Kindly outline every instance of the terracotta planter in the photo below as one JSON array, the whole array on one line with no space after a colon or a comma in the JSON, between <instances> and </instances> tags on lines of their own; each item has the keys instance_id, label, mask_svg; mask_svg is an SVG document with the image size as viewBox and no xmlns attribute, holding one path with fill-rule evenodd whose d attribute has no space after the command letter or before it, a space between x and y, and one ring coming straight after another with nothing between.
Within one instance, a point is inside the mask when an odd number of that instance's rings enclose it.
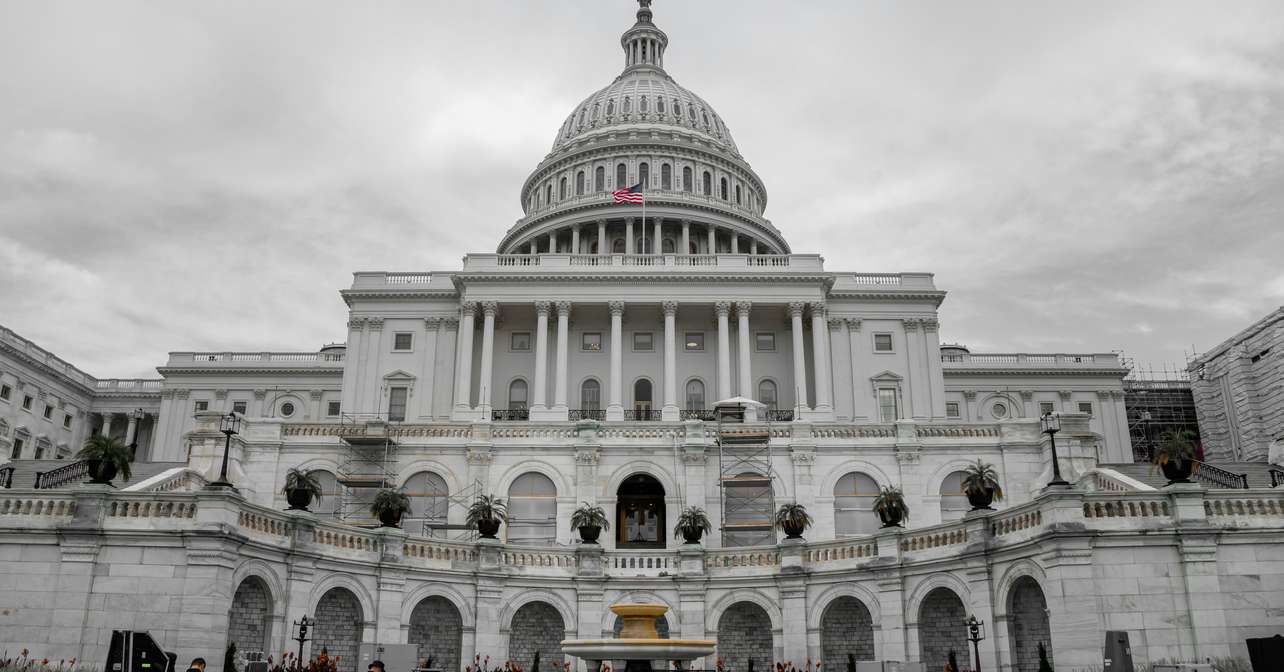
<instances>
[{"instance_id":1,"label":"terracotta planter","mask_svg":"<svg viewBox=\"0 0 1284 672\"><path fill-rule=\"evenodd\" d=\"M582 526L577 529L583 543L588 544L597 544L602 528L599 526Z\"/></svg>"},{"instance_id":2,"label":"terracotta planter","mask_svg":"<svg viewBox=\"0 0 1284 672\"><path fill-rule=\"evenodd\" d=\"M965 493L973 511L978 510L992 510L991 505L994 499L994 490L989 488L979 491L969 491Z\"/></svg>"},{"instance_id":3,"label":"terracotta planter","mask_svg":"<svg viewBox=\"0 0 1284 672\"><path fill-rule=\"evenodd\" d=\"M477 523L477 528L481 538L490 539L495 539L501 524L499 520L484 520Z\"/></svg>"},{"instance_id":4,"label":"terracotta planter","mask_svg":"<svg viewBox=\"0 0 1284 672\"><path fill-rule=\"evenodd\" d=\"M1168 480L1169 485L1177 483L1190 483L1189 478L1193 471L1193 460L1187 460L1177 461L1171 459L1161 465L1161 471Z\"/></svg>"},{"instance_id":5,"label":"terracotta planter","mask_svg":"<svg viewBox=\"0 0 1284 672\"><path fill-rule=\"evenodd\" d=\"M399 527L400 521L405 512L398 510L386 510L380 512L378 517L382 527Z\"/></svg>"},{"instance_id":6,"label":"terracotta planter","mask_svg":"<svg viewBox=\"0 0 1284 672\"><path fill-rule=\"evenodd\" d=\"M112 480L117 475L118 470L114 462L98 459L87 459L87 471L92 483L97 484L105 484L110 485Z\"/></svg>"},{"instance_id":7,"label":"terracotta planter","mask_svg":"<svg viewBox=\"0 0 1284 672\"><path fill-rule=\"evenodd\" d=\"M883 528L896 527L900 527L903 519L903 512L899 507L888 510L879 510L878 514L883 524L882 525Z\"/></svg>"},{"instance_id":8,"label":"terracotta planter","mask_svg":"<svg viewBox=\"0 0 1284 672\"><path fill-rule=\"evenodd\" d=\"M295 489L287 491L287 502L289 505L289 510L296 510L309 511L308 507L313 499L312 491L304 489Z\"/></svg>"},{"instance_id":9,"label":"terracotta planter","mask_svg":"<svg viewBox=\"0 0 1284 672\"><path fill-rule=\"evenodd\" d=\"M700 543L702 537L703 531L701 528L683 528L681 531L682 536L686 544L696 544Z\"/></svg>"}]
</instances>

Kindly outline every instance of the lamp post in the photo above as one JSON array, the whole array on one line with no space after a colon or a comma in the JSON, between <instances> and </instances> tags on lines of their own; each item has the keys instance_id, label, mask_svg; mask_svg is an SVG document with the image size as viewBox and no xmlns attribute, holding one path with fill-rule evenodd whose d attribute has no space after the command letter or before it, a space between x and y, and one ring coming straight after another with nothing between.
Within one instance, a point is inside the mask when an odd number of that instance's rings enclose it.
<instances>
[{"instance_id":1,"label":"lamp post","mask_svg":"<svg viewBox=\"0 0 1284 672\"><path fill-rule=\"evenodd\" d=\"M979 653L979 641L985 640L984 626L984 622L976 619L975 615L970 615L965 624L968 630L968 640L972 642L974 650L974 672L981 672L981 663Z\"/></svg>"},{"instance_id":2,"label":"lamp post","mask_svg":"<svg viewBox=\"0 0 1284 672\"><path fill-rule=\"evenodd\" d=\"M298 633L294 640L298 642L299 646L298 653L298 667L302 669L303 665L302 661L303 647L304 643L311 640L307 636L310 627L315 626L316 621L304 615L299 621L293 622L298 628Z\"/></svg>"},{"instance_id":3,"label":"lamp post","mask_svg":"<svg viewBox=\"0 0 1284 672\"><path fill-rule=\"evenodd\" d=\"M145 413L142 408L137 408L131 413L134 420L134 429L129 446L131 453L131 459L136 460L137 458L138 435L140 432L142 420L144 419Z\"/></svg>"},{"instance_id":4,"label":"lamp post","mask_svg":"<svg viewBox=\"0 0 1284 672\"><path fill-rule=\"evenodd\" d=\"M228 456L230 451L230 440L232 435L239 433L240 418L235 412L230 412L221 419L220 431L225 434L225 450L223 455L219 477L217 481L210 483L208 487L216 489L236 489L227 479Z\"/></svg>"},{"instance_id":5,"label":"lamp post","mask_svg":"<svg viewBox=\"0 0 1284 672\"><path fill-rule=\"evenodd\" d=\"M1069 486L1068 482L1063 479L1060 472L1058 459L1055 442L1055 434L1060 431L1059 417L1054 412L1048 412L1042 416L1041 421L1042 432L1049 435L1052 456L1053 480L1048 483L1049 486Z\"/></svg>"}]
</instances>

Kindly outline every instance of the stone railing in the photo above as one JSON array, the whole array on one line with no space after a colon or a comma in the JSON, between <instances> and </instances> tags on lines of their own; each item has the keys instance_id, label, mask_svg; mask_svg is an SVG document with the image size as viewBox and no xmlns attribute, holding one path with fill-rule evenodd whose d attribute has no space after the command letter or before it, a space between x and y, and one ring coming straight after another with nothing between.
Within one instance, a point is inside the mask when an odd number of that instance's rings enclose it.
<instances>
[{"instance_id":1,"label":"stone railing","mask_svg":"<svg viewBox=\"0 0 1284 672\"><path fill-rule=\"evenodd\" d=\"M471 568L475 566L478 558L476 547L473 543L422 539L408 539L403 546L403 556L406 562L420 566L435 568Z\"/></svg>"},{"instance_id":2,"label":"stone railing","mask_svg":"<svg viewBox=\"0 0 1284 672\"><path fill-rule=\"evenodd\" d=\"M608 551L604 553L603 562L604 573L608 576L661 576L677 574L678 560L675 551L658 549L656 550L624 550Z\"/></svg>"},{"instance_id":3,"label":"stone railing","mask_svg":"<svg viewBox=\"0 0 1284 672\"><path fill-rule=\"evenodd\" d=\"M1079 369L1123 369L1116 353L1059 354L1002 353L954 353L940 355L944 368L1011 368L1056 369L1064 368Z\"/></svg>"},{"instance_id":4,"label":"stone railing","mask_svg":"<svg viewBox=\"0 0 1284 672\"><path fill-rule=\"evenodd\" d=\"M844 566L849 564L865 562L878 557L878 544L876 539L867 537L860 539L840 539L827 542L809 543L803 555L805 562L810 565L825 568L840 564Z\"/></svg>"},{"instance_id":5,"label":"stone railing","mask_svg":"<svg viewBox=\"0 0 1284 672\"><path fill-rule=\"evenodd\" d=\"M20 491L0 498L0 517L45 518L70 518L76 511L76 500L71 496L65 494L53 495L46 495L40 492L26 491Z\"/></svg>"},{"instance_id":6,"label":"stone railing","mask_svg":"<svg viewBox=\"0 0 1284 672\"><path fill-rule=\"evenodd\" d=\"M328 521L317 523L312 534L312 542L316 544L347 552L372 553L378 553L382 550L378 536L363 529Z\"/></svg>"},{"instance_id":7,"label":"stone railing","mask_svg":"<svg viewBox=\"0 0 1284 672\"><path fill-rule=\"evenodd\" d=\"M1253 495L1240 491L1227 492L1223 491L1210 491L1206 493L1203 505L1206 516L1222 520L1226 519L1243 520L1254 518L1272 517L1278 519L1284 519L1284 494L1266 491Z\"/></svg>"},{"instance_id":8,"label":"stone railing","mask_svg":"<svg viewBox=\"0 0 1284 672\"><path fill-rule=\"evenodd\" d=\"M954 522L907 532L900 540L900 549L902 553L910 553L954 546L967 543L969 539L965 521Z\"/></svg>"},{"instance_id":9,"label":"stone railing","mask_svg":"<svg viewBox=\"0 0 1284 672\"><path fill-rule=\"evenodd\" d=\"M556 254L542 253L538 254L468 254L464 260L463 272L554 272L561 271L600 272L609 270L633 273L672 271L720 273L737 272L759 273L794 272L823 272L823 260L819 254L770 255L734 254L692 255L663 254L659 255L625 254L595 255L560 253ZM885 282L869 283L873 287L900 288L900 274L887 274Z\"/></svg>"},{"instance_id":10,"label":"stone railing","mask_svg":"<svg viewBox=\"0 0 1284 672\"><path fill-rule=\"evenodd\" d=\"M74 382L91 389L95 387L96 379L53 354L5 327L0 327L0 342L20 353L26 357L69 379Z\"/></svg>"},{"instance_id":11,"label":"stone railing","mask_svg":"<svg viewBox=\"0 0 1284 672\"><path fill-rule=\"evenodd\" d=\"M255 367L290 368L306 367L311 368L342 368L346 353L340 352L170 352L166 367Z\"/></svg>"},{"instance_id":12,"label":"stone railing","mask_svg":"<svg viewBox=\"0 0 1284 672\"><path fill-rule=\"evenodd\" d=\"M726 549L714 549L706 551L705 560L705 567L710 570L716 570L750 568L778 568L780 564L780 553L778 548L774 546L761 546Z\"/></svg>"},{"instance_id":13,"label":"stone railing","mask_svg":"<svg viewBox=\"0 0 1284 672\"><path fill-rule=\"evenodd\" d=\"M568 547L558 547L548 548L507 545L499 553L499 566L512 568L527 573L548 573L561 574L574 573L577 565L574 552Z\"/></svg>"},{"instance_id":14,"label":"stone railing","mask_svg":"<svg viewBox=\"0 0 1284 672\"><path fill-rule=\"evenodd\" d=\"M106 518L142 518L146 519L167 518L182 518L189 519L195 517L197 509L197 502L191 498L174 496L163 497L131 495L122 494L106 501L105 514Z\"/></svg>"},{"instance_id":15,"label":"stone railing","mask_svg":"<svg viewBox=\"0 0 1284 672\"><path fill-rule=\"evenodd\" d=\"M95 384L96 391L101 393L114 392L122 392L152 394L157 394L162 390L164 380L159 379L98 379Z\"/></svg>"},{"instance_id":16,"label":"stone railing","mask_svg":"<svg viewBox=\"0 0 1284 672\"><path fill-rule=\"evenodd\" d=\"M1092 520L1113 519L1141 519L1170 521L1172 516L1170 503L1167 497L1154 493L1099 493L1084 496L1082 506L1083 518Z\"/></svg>"},{"instance_id":17,"label":"stone railing","mask_svg":"<svg viewBox=\"0 0 1284 672\"><path fill-rule=\"evenodd\" d=\"M948 425L915 425L916 435L920 438L979 438L992 439L1000 436L1000 429L998 425L956 424Z\"/></svg>"},{"instance_id":18,"label":"stone railing","mask_svg":"<svg viewBox=\"0 0 1284 672\"><path fill-rule=\"evenodd\" d=\"M873 438L895 438L897 434L895 425L884 424L856 425L820 425L812 427L812 434L815 438L834 439Z\"/></svg>"}]
</instances>

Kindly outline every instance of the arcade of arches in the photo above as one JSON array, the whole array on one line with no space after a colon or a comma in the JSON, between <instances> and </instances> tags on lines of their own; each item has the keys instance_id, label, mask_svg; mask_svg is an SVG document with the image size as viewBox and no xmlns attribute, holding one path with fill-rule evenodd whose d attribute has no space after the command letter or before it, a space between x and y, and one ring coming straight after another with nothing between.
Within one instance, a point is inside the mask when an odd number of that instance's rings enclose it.
<instances>
[{"instance_id":1,"label":"arcade of arches","mask_svg":"<svg viewBox=\"0 0 1284 672\"><path fill-rule=\"evenodd\" d=\"M562 617L556 608L544 602L534 601L521 606L513 616L510 628L509 648L509 659L519 663L526 669L533 669L532 664L534 657L538 652L541 661L563 661L561 641L569 637Z\"/></svg>"},{"instance_id":2,"label":"arcade of arches","mask_svg":"<svg viewBox=\"0 0 1284 672\"><path fill-rule=\"evenodd\" d=\"M408 642L417 646L418 657L422 659L433 659L430 668L455 671L461 669L463 626L462 618L456 606L448 600L439 596L431 596L418 603L411 614L409 626Z\"/></svg>"},{"instance_id":3,"label":"arcade of arches","mask_svg":"<svg viewBox=\"0 0 1284 672\"><path fill-rule=\"evenodd\" d=\"M229 614L228 642L236 645L238 651L261 652L269 653L271 622L273 609L270 592L261 578L252 576L244 579L236 589Z\"/></svg>"},{"instance_id":4,"label":"arcade of arches","mask_svg":"<svg viewBox=\"0 0 1284 672\"><path fill-rule=\"evenodd\" d=\"M965 634L964 623L967 617L966 610L962 601L956 593L946 587L938 587L929 592L920 605L918 619L921 659L929 669L942 669L948 659L949 652L953 651L961 657L970 650Z\"/></svg>"},{"instance_id":5,"label":"arcade of arches","mask_svg":"<svg viewBox=\"0 0 1284 672\"><path fill-rule=\"evenodd\" d=\"M847 661L849 655L855 661L875 660L873 623L871 615L864 603L854 597L844 596L835 599L824 610L821 620L821 633L822 661Z\"/></svg>"},{"instance_id":6,"label":"arcade of arches","mask_svg":"<svg viewBox=\"0 0 1284 672\"><path fill-rule=\"evenodd\" d=\"M311 651L319 653L323 648L331 659L340 658L339 670L355 670L358 652L358 644L361 640L364 617L363 610L357 597L348 589L336 587L329 590L321 597L316 608L314 638L311 644ZM350 665L341 661L352 661Z\"/></svg>"},{"instance_id":7,"label":"arcade of arches","mask_svg":"<svg viewBox=\"0 0 1284 672\"><path fill-rule=\"evenodd\" d=\"M718 657L722 659L727 670L747 671L751 660L755 670L764 671L770 670L774 658L771 619L761 606L751 602L737 602L724 611L719 620L716 641Z\"/></svg>"}]
</instances>

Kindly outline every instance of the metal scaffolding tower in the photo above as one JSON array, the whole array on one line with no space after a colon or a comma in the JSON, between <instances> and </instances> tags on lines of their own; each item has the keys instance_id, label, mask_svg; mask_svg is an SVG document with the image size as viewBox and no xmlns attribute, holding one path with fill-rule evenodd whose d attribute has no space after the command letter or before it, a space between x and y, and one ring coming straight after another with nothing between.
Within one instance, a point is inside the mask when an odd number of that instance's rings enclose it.
<instances>
[{"instance_id":1,"label":"metal scaffolding tower","mask_svg":"<svg viewBox=\"0 0 1284 672\"><path fill-rule=\"evenodd\" d=\"M1170 429L1188 429L1200 436L1194 399L1187 371L1170 365L1157 370L1153 367L1142 368L1135 365L1131 358L1122 357L1124 363L1131 371L1124 381L1125 407L1134 457L1137 461L1148 461L1163 434Z\"/></svg>"},{"instance_id":2,"label":"metal scaffolding tower","mask_svg":"<svg viewBox=\"0 0 1284 672\"><path fill-rule=\"evenodd\" d=\"M354 524L374 524L369 509L377 490L394 487L396 481L397 461L397 444L389 432L387 420L378 416L345 414L341 419L341 423L350 427L341 433L346 450L341 454L336 481L341 489L341 503L336 513L339 519Z\"/></svg>"},{"instance_id":3,"label":"metal scaffolding tower","mask_svg":"<svg viewBox=\"0 0 1284 672\"><path fill-rule=\"evenodd\" d=\"M745 406L718 406L717 411L718 429L717 438L722 514L722 543L723 547L774 544L773 517L775 510L773 488L772 448L770 442L770 427L750 427L745 425Z\"/></svg>"}]
</instances>

